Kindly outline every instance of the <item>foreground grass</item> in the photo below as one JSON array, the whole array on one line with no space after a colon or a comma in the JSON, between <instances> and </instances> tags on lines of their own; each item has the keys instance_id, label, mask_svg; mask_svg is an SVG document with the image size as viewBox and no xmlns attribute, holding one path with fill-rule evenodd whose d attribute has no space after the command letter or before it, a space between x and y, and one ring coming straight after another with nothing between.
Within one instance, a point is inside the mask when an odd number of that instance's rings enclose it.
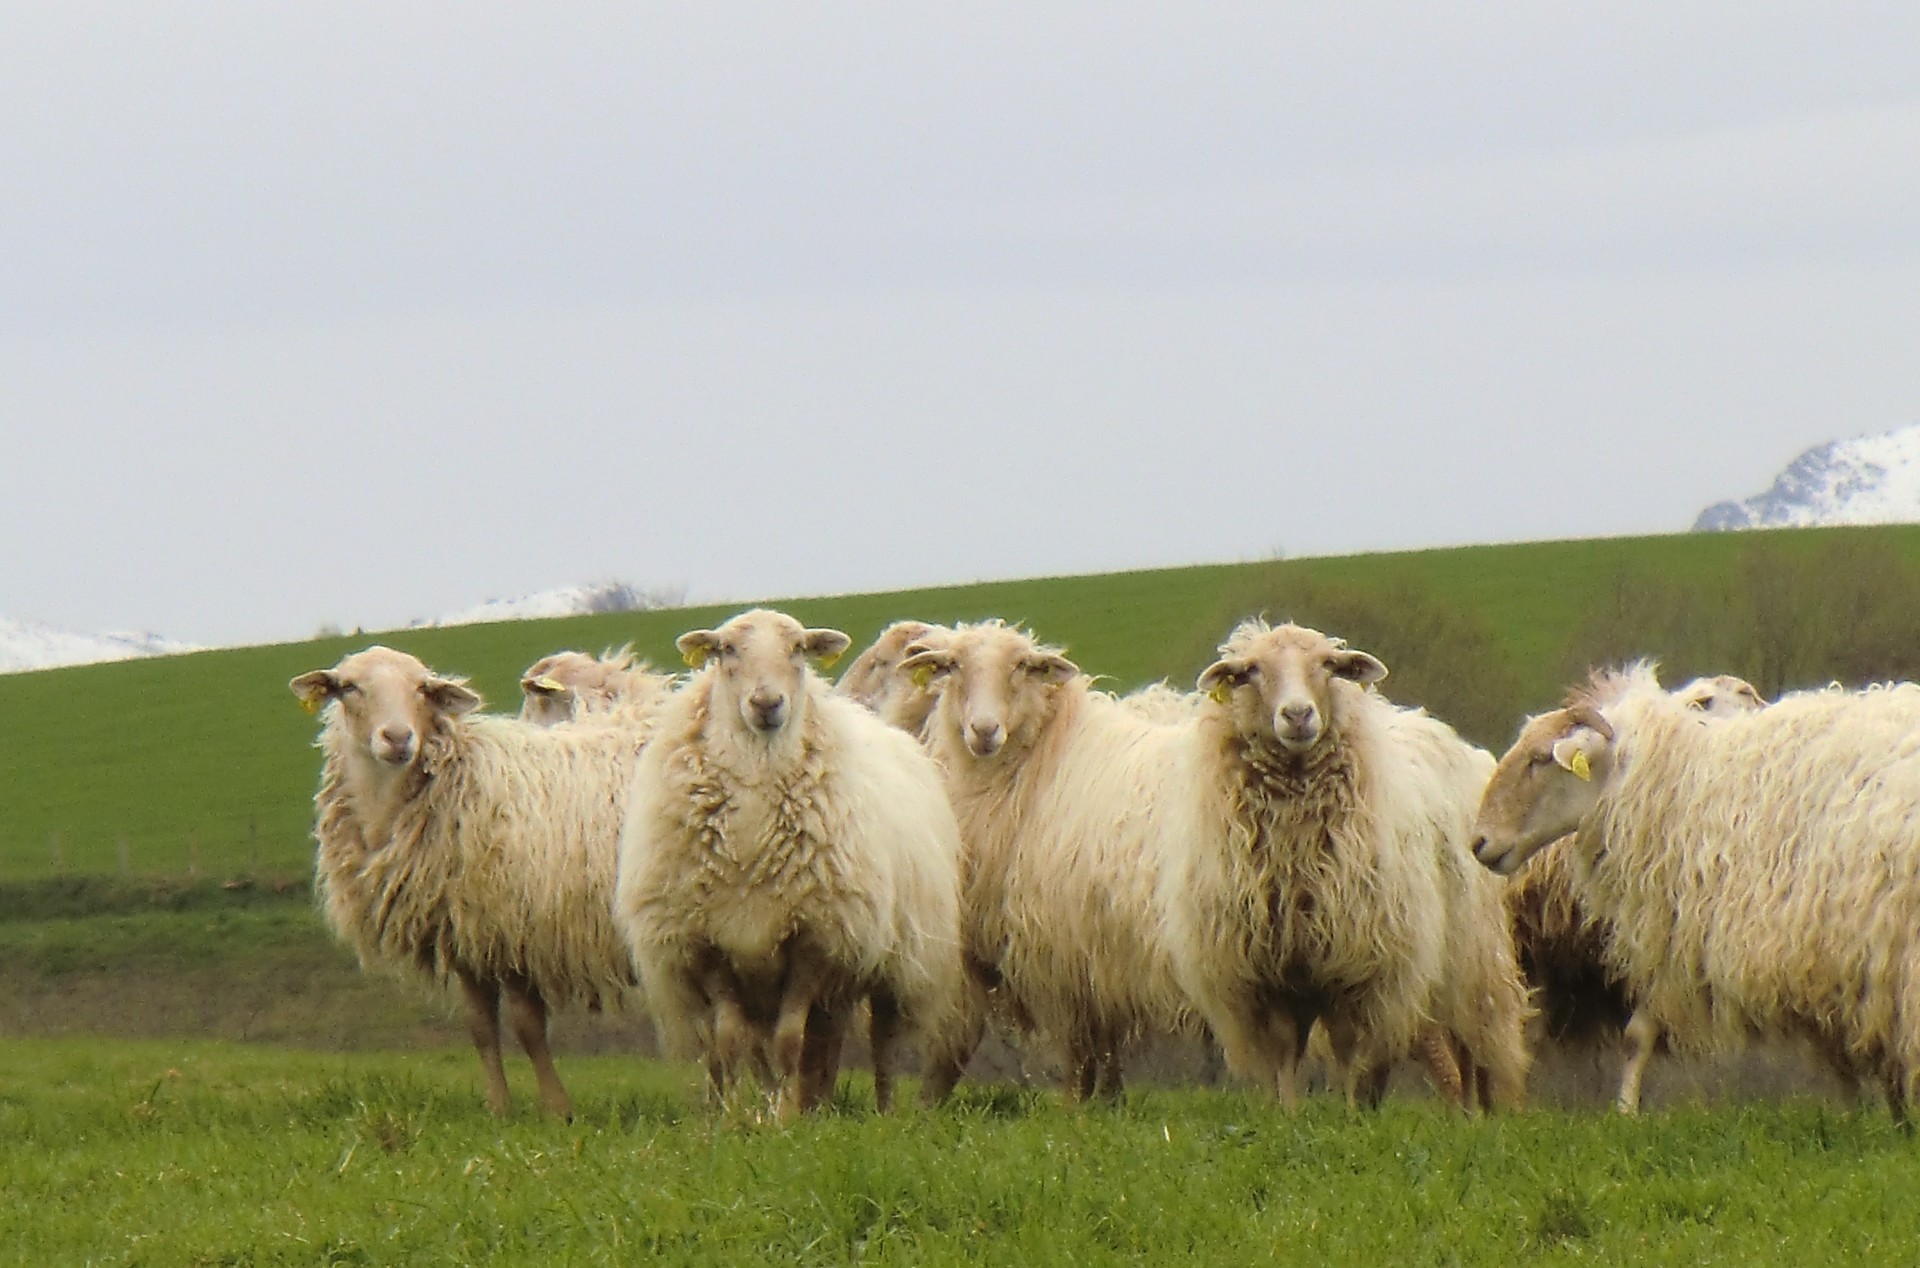
<instances>
[{"instance_id":1,"label":"foreground grass","mask_svg":"<svg viewBox=\"0 0 1920 1268\"><path fill-rule=\"evenodd\" d=\"M222 1045L17 1041L0 1044L0 1137L6 1139L0 1257L15 1262L197 1264L452 1262L625 1263L655 1257L671 1262L1232 1262L1303 1255L1316 1262L1739 1262L1809 1256L1820 1262L1888 1262L1920 1239L1920 1152L1879 1113L1844 1115L1813 1103L1663 1114L1640 1121L1543 1113L1486 1122L1463 1122L1426 1103L1394 1102L1374 1116L1319 1101L1291 1120L1261 1100L1224 1092L1135 1093L1122 1108L1071 1113L1043 1094L975 1088L944 1110L874 1117L856 1086L836 1110L786 1129L707 1112L689 1069L609 1057L568 1063L581 1117L569 1126L529 1114L497 1122L480 1109L472 1058L466 1051L338 1056Z\"/></svg>"}]
</instances>

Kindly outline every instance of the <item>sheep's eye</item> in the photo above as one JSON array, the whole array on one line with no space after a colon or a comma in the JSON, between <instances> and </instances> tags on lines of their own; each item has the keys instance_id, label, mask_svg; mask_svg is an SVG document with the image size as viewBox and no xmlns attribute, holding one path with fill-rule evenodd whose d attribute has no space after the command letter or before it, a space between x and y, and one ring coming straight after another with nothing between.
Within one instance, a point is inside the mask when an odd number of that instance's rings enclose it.
<instances>
[{"instance_id":1,"label":"sheep's eye","mask_svg":"<svg viewBox=\"0 0 1920 1268\"><path fill-rule=\"evenodd\" d=\"M359 684L349 681L341 681L335 688L336 694L340 696L345 696L351 694L357 694L360 690Z\"/></svg>"}]
</instances>

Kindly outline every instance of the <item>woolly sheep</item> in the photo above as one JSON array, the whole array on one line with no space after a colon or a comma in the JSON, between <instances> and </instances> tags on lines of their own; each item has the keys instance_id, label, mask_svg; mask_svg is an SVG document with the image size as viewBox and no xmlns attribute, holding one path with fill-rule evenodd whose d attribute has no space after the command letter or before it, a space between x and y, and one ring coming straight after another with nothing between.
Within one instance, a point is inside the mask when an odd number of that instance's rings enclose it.
<instances>
[{"instance_id":1,"label":"woolly sheep","mask_svg":"<svg viewBox=\"0 0 1920 1268\"><path fill-rule=\"evenodd\" d=\"M901 668L909 647L918 644L923 647L937 647L950 631L946 627L915 620L903 620L892 623L850 663L834 687L834 691L869 707L884 720L909 734L920 736L935 703L924 674L918 676Z\"/></svg>"},{"instance_id":2,"label":"woolly sheep","mask_svg":"<svg viewBox=\"0 0 1920 1268\"><path fill-rule=\"evenodd\" d=\"M1578 901L1574 851L1564 837L1531 856L1514 875L1506 891L1506 902L1522 967L1539 1000L1548 1035L1563 1042L1581 1042L1612 1031L1623 1032L1629 1049L1615 1103L1625 1113L1637 1112L1644 1071L1662 1037L1650 1019L1635 1013L1623 984L1605 965L1606 924L1591 917ZM1696 678L1673 692L1674 698L1706 720L1737 716L1765 707L1765 700L1751 684L1734 675Z\"/></svg>"},{"instance_id":3,"label":"woolly sheep","mask_svg":"<svg viewBox=\"0 0 1920 1268\"><path fill-rule=\"evenodd\" d=\"M871 998L876 1091L884 1109L890 1100L892 1048L903 1036L918 1034L941 1064L959 1001L959 838L934 765L914 741L850 700L832 694L806 661L839 655L849 642L839 631L805 628L785 614L756 608L712 629L685 633L678 646L699 672L661 708L653 738L635 773L614 904L667 1045L704 1052L715 1086L724 1090L749 1061L773 1075L783 1116L812 1107L825 1093L847 1016L860 997Z\"/></svg>"},{"instance_id":4,"label":"woolly sheep","mask_svg":"<svg viewBox=\"0 0 1920 1268\"><path fill-rule=\"evenodd\" d=\"M1198 716L1203 697L1197 692L1179 692L1163 680L1149 685L1120 698L1121 705L1151 722L1162 724L1181 724L1189 722Z\"/></svg>"},{"instance_id":5,"label":"woolly sheep","mask_svg":"<svg viewBox=\"0 0 1920 1268\"><path fill-rule=\"evenodd\" d=\"M977 980L1011 996L1010 1010L1051 1045L1062 1061L1072 1094L1117 1096L1122 1088L1121 1052L1128 1039L1143 1029L1176 1030L1186 1013L1160 933L1154 900L1178 790L1182 738L1179 729L1155 726L1100 691L1057 649L1041 644L1027 632L996 620L957 626L936 647L918 643L904 662L907 672L928 671L937 697L926 740L942 765L967 852L966 947Z\"/></svg>"},{"instance_id":6,"label":"woolly sheep","mask_svg":"<svg viewBox=\"0 0 1920 1268\"><path fill-rule=\"evenodd\" d=\"M1442 1093L1458 1095L1449 1046L1464 1052L1474 1084L1502 1104L1518 1104L1524 1086L1526 1002L1494 891L1470 883L1463 847L1478 790L1492 761L1421 711L1399 709L1368 688L1387 674L1379 660L1310 629L1250 620L1237 627L1198 682L1208 697L1198 720L1196 819L1188 848L1164 880L1160 897L1179 980L1220 1039L1230 1070L1277 1093L1290 1109L1298 1103L1297 1068L1315 1020L1325 1021L1336 1057L1354 1070L1350 1090L1377 1099L1390 1061L1420 1043Z\"/></svg>"},{"instance_id":7,"label":"woolly sheep","mask_svg":"<svg viewBox=\"0 0 1920 1268\"><path fill-rule=\"evenodd\" d=\"M1754 1032L1810 1037L1839 1067L1878 1073L1895 1117L1904 1118L1920 1061L1920 933L1920 855L1912 845L1920 814L1920 686L1793 694L1757 712L1702 727L1696 713L1661 689L1651 665L1599 672L1562 707L1531 720L1495 772L1476 822L1476 853L1490 868L1511 874L1535 850L1572 830L1579 900L1593 916L1610 924L1607 963L1624 981L1647 1025L1682 1050L1725 1050Z\"/></svg>"},{"instance_id":8,"label":"woolly sheep","mask_svg":"<svg viewBox=\"0 0 1920 1268\"><path fill-rule=\"evenodd\" d=\"M580 717L614 714L632 718L644 717L663 700L672 688L672 676L655 672L645 660L635 660L630 644L595 657L576 651L563 651L544 657L530 665L520 679L523 696L520 719L548 727Z\"/></svg>"},{"instance_id":9,"label":"woolly sheep","mask_svg":"<svg viewBox=\"0 0 1920 1268\"><path fill-rule=\"evenodd\" d=\"M481 698L460 680L436 675L412 655L377 645L291 680L290 687L310 711L327 710L318 745L324 755L316 808L316 892L327 923L368 968L423 972L435 982L459 981L493 1112L511 1107L500 1052L500 1005L504 998L512 1030L533 1063L544 1108L570 1118L572 1105L553 1067L546 1035L549 1008L620 1003L635 983L626 948L612 925L611 906L622 802L642 741L627 729L579 725L548 730L510 718L475 715Z\"/></svg>"}]
</instances>

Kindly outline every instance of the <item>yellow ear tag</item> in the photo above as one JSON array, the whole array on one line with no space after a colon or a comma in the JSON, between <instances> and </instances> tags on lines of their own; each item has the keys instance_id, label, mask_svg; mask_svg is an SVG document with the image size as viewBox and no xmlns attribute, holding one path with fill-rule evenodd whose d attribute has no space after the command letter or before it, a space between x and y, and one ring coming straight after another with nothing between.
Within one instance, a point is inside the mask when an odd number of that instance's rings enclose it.
<instances>
[{"instance_id":1,"label":"yellow ear tag","mask_svg":"<svg viewBox=\"0 0 1920 1268\"><path fill-rule=\"evenodd\" d=\"M1591 781L1592 773L1586 753L1576 750L1568 764L1569 771L1582 781Z\"/></svg>"},{"instance_id":2,"label":"yellow ear tag","mask_svg":"<svg viewBox=\"0 0 1920 1268\"><path fill-rule=\"evenodd\" d=\"M1222 680L1215 683L1208 694L1213 701L1222 705L1228 704L1232 689L1228 681Z\"/></svg>"},{"instance_id":3,"label":"yellow ear tag","mask_svg":"<svg viewBox=\"0 0 1920 1268\"><path fill-rule=\"evenodd\" d=\"M542 676L534 680L532 685L541 692L551 694L559 694L565 690L564 685L550 676Z\"/></svg>"},{"instance_id":4,"label":"yellow ear tag","mask_svg":"<svg viewBox=\"0 0 1920 1268\"><path fill-rule=\"evenodd\" d=\"M710 654L708 649L703 647L697 647L683 653L683 660L691 668L697 669L703 666Z\"/></svg>"},{"instance_id":5,"label":"yellow ear tag","mask_svg":"<svg viewBox=\"0 0 1920 1268\"><path fill-rule=\"evenodd\" d=\"M832 668L844 655L844 648L843 650L818 658L818 667L823 670Z\"/></svg>"},{"instance_id":6,"label":"yellow ear tag","mask_svg":"<svg viewBox=\"0 0 1920 1268\"><path fill-rule=\"evenodd\" d=\"M916 687L924 690L929 689L934 670L932 666L923 664L912 670L911 675L911 680Z\"/></svg>"},{"instance_id":7,"label":"yellow ear tag","mask_svg":"<svg viewBox=\"0 0 1920 1268\"><path fill-rule=\"evenodd\" d=\"M321 707L322 701L320 697L303 695L298 698L299 707L306 713L310 715L316 714Z\"/></svg>"}]
</instances>

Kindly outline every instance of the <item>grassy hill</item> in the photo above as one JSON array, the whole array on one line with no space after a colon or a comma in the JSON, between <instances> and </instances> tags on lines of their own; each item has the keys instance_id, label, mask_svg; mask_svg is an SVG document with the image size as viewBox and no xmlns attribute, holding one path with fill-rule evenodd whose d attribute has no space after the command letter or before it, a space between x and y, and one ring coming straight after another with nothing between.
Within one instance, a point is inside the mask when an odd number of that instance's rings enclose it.
<instances>
[{"instance_id":1,"label":"grassy hill","mask_svg":"<svg viewBox=\"0 0 1920 1268\"><path fill-rule=\"evenodd\" d=\"M1332 591L1389 623L1396 613L1418 617L1395 653L1350 624L1322 624L1385 656L1396 671L1388 693L1407 700L1407 657L1423 654L1445 663L1459 638L1443 629L1422 644L1419 623L1434 613L1454 614L1485 634L1468 652L1492 674L1487 718L1471 726L1433 697L1424 701L1485 744L1502 744L1523 711L1549 704L1565 680L1567 649L1590 614L1616 602L1621 576L1661 577L1672 594L1706 593L1742 568L1759 538L1731 534L1543 543L1185 568L775 602L807 622L844 628L860 646L889 621L909 615L943 622L997 616L1020 620L1122 689L1165 676L1187 684L1237 617L1261 610L1288 617L1303 595L1321 603ZM310 798L317 771L313 720L297 709L284 684L298 672L327 665L377 637L355 636L0 677L0 884L60 875L299 876L308 868ZM376 636L448 672L468 675L496 709L517 709L519 671L540 656L563 647L596 649L629 641L659 664L675 664L671 640L682 631L718 622L742 605L387 633ZM1868 544L1907 561L1920 560L1920 527L1766 533L1769 549L1810 556L1841 543Z\"/></svg>"}]
</instances>

